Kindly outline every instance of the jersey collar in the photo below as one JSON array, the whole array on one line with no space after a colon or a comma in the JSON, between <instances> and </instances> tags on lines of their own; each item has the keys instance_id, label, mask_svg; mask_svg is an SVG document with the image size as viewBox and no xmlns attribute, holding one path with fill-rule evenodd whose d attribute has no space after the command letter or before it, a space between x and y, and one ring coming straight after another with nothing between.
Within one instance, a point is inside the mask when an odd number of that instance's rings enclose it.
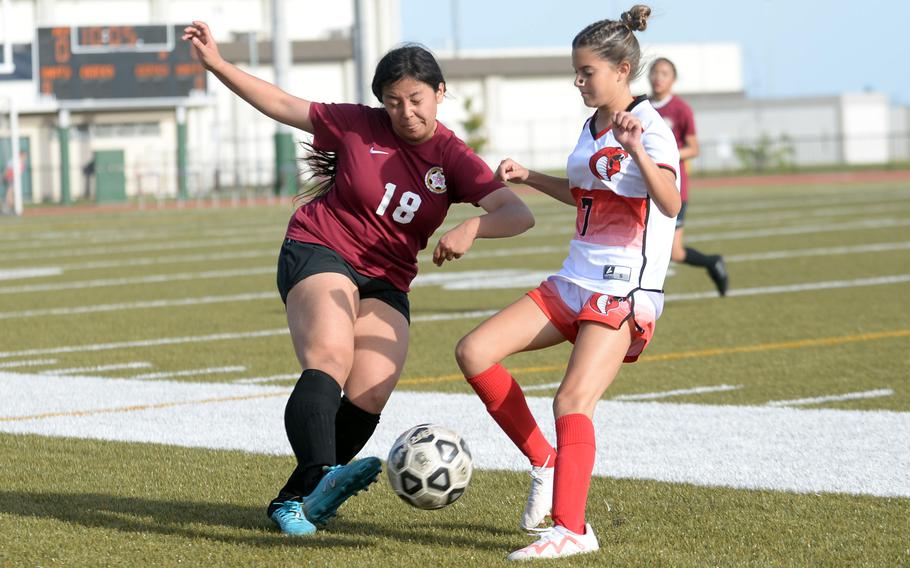
<instances>
[{"instance_id":1,"label":"jersey collar","mask_svg":"<svg viewBox=\"0 0 910 568\"><path fill-rule=\"evenodd\" d=\"M598 133L596 130L596 124L597 112L596 110L589 120L589 130L592 136L596 140L603 136L611 130L611 126ZM638 104L649 99L647 95L641 95L634 98L632 102L626 107L625 112L631 112Z\"/></svg>"}]
</instances>

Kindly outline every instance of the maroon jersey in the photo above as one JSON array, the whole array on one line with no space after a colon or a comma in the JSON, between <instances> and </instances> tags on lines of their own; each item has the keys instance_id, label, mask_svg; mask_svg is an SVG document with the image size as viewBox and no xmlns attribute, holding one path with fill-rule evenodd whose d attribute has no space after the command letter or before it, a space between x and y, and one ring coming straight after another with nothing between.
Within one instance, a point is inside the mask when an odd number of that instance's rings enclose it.
<instances>
[{"instance_id":1,"label":"maroon jersey","mask_svg":"<svg viewBox=\"0 0 910 568\"><path fill-rule=\"evenodd\" d=\"M337 252L362 275L386 280L402 291L407 291L417 271L417 255L443 221L450 205L457 202L475 203L504 184L496 180L491 169L439 121L434 136L424 143L412 145L397 137L384 110L355 104L328 104L312 103L309 115L314 128L314 148L335 152L338 160L335 184L326 194L299 207L290 220L286 237L302 242L320 244Z\"/></svg>"},{"instance_id":2,"label":"maroon jersey","mask_svg":"<svg viewBox=\"0 0 910 568\"><path fill-rule=\"evenodd\" d=\"M677 96L671 96L665 101L651 101L654 107L671 129L676 140L678 148L682 148L685 144L685 138L696 134L695 122L692 109L687 103ZM687 196L688 178L685 164L681 159L679 170L680 174L681 199L686 202Z\"/></svg>"}]
</instances>

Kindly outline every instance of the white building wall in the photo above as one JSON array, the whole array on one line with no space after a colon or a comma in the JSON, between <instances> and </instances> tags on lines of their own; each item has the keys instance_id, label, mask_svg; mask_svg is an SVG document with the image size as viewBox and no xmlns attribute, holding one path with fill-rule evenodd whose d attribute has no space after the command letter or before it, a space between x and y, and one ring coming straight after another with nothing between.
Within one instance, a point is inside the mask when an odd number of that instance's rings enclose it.
<instances>
[{"instance_id":1,"label":"white building wall","mask_svg":"<svg viewBox=\"0 0 910 568\"><path fill-rule=\"evenodd\" d=\"M841 107L841 131L844 142L844 159L847 164L862 164L883 163L887 161L889 156L888 140L890 132L889 124L890 112L887 96L882 93L858 93L854 94L845 94L840 97Z\"/></svg>"}]
</instances>

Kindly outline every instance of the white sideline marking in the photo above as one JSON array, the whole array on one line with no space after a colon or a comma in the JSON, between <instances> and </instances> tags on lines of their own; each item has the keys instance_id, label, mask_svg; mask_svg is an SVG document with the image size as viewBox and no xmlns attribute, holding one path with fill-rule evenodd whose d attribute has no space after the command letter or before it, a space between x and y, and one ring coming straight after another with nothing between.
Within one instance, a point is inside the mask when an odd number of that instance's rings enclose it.
<instances>
[{"instance_id":1,"label":"white sideline marking","mask_svg":"<svg viewBox=\"0 0 910 568\"><path fill-rule=\"evenodd\" d=\"M0 269L0 280L8 280L56 276L63 274L63 270L58 267L37 267L33 268Z\"/></svg>"},{"instance_id":2,"label":"white sideline marking","mask_svg":"<svg viewBox=\"0 0 910 568\"><path fill-rule=\"evenodd\" d=\"M748 489L799 492L828 492L910 498L910 412L862 411L603 401L598 404L594 422L598 438L594 475ZM155 443L292 456L283 427L283 411L290 388L210 383L153 382L81 377L50 377L0 372L0 432ZM404 430L423 421L444 424L460 432L471 446L477 468L527 471L527 462L493 421L475 395L397 391L392 396L376 432L362 453L384 458L396 437ZM555 441L551 398L528 397L528 403L548 440Z\"/></svg>"},{"instance_id":3,"label":"white sideline marking","mask_svg":"<svg viewBox=\"0 0 910 568\"><path fill-rule=\"evenodd\" d=\"M895 392L891 389L880 389L876 390L847 393L840 395L834 395L810 398L774 401L768 401L767 406L777 407L796 406L818 404L851 400L883 397L892 396Z\"/></svg>"},{"instance_id":4,"label":"white sideline marking","mask_svg":"<svg viewBox=\"0 0 910 568\"><path fill-rule=\"evenodd\" d=\"M147 266L163 264L191 263L221 260L234 260L244 258L256 258L263 257L273 261L277 259L277 247L269 247L268 249L236 250L229 252L195 254L132 258L104 261L63 263L58 263L57 266L65 270L90 270L104 268L117 268L131 266Z\"/></svg>"},{"instance_id":5,"label":"white sideline marking","mask_svg":"<svg viewBox=\"0 0 910 568\"><path fill-rule=\"evenodd\" d=\"M759 260L772 260L812 256L827 256L858 253L879 252L910 249L910 241L875 243L863 245L813 248L809 249L802 249L771 251L730 255L723 255L726 262L741 262Z\"/></svg>"},{"instance_id":6,"label":"white sideline marking","mask_svg":"<svg viewBox=\"0 0 910 568\"><path fill-rule=\"evenodd\" d=\"M227 340L258 338L289 334L286 328L268 330L166 338L95 344L30 349L0 352L0 359L69 353L98 351L127 348L146 347ZM728 296L744 296L841 288L910 282L910 274L885 277L844 281L828 281L785 286L775 286L762 288L734 289L728 292ZM485 310L446 314L429 314L414 317L413 321L433 321L477 318L492 314L499 310ZM666 301L683 301L716 298L717 292L700 292L687 294L670 294L666 296ZM540 273L532 273L528 280L538 279ZM522 284L517 287L527 287Z\"/></svg>"},{"instance_id":7,"label":"white sideline marking","mask_svg":"<svg viewBox=\"0 0 910 568\"><path fill-rule=\"evenodd\" d=\"M696 387L691 388L647 393L619 395L615 396L610 400L621 401L633 401L654 400L671 397L705 393L722 392L741 389L743 385L731 385L721 384L723 385Z\"/></svg>"},{"instance_id":8,"label":"white sideline marking","mask_svg":"<svg viewBox=\"0 0 910 568\"><path fill-rule=\"evenodd\" d=\"M277 298L277 293L273 292L252 293L217 296L206 296L187 298L106 304L0 312L0 319L23 318L49 316L64 316L103 312L216 303L262 300ZM734 255L725 255L725 260L730 263L757 260L768 260L801 257L889 251L910 249L910 241L888 243L878 243L845 247L826 247L807 249L772 251ZM498 310L479 310L470 312L427 314L414 316L411 321L438 321L484 317L494 314ZM517 250L516 254L538 254L554 252L558 247L527 247ZM506 250L495 249L489 256L505 256ZM205 260L201 255L191 255L186 257L186 261L195 260ZM703 298L716 297L713 293L700 293ZM129 259L133 260L156 260L154 259ZM110 266L116 266L118 262L112 262Z\"/></svg>"},{"instance_id":9,"label":"white sideline marking","mask_svg":"<svg viewBox=\"0 0 910 568\"><path fill-rule=\"evenodd\" d=\"M535 385L523 386L521 387L524 392L531 392L551 389L560 387L562 382L555 382L551 383L541 384Z\"/></svg>"},{"instance_id":10,"label":"white sideline marking","mask_svg":"<svg viewBox=\"0 0 910 568\"><path fill-rule=\"evenodd\" d=\"M84 367L57 369L53 369L41 372L42 375L58 375L81 374L89 373L131 369L152 368L151 362L129 362L127 363L111 364L105 365Z\"/></svg>"},{"instance_id":11,"label":"white sideline marking","mask_svg":"<svg viewBox=\"0 0 910 568\"><path fill-rule=\"evenodd\" d=\"M0 312L0 319L23 318L45 316L64 316L113 311L123 311L133 309L140 309L198 305L207 304L272 299L279 299L278 292L261 292L218 296L209 296L164 300L155 300L109 304L102 304L82 306L26 310L15 312Z\"/></svg>"},{"instance_id":12,"label":"white sideline marking","mask_svg":"<svg viewBox=\"0 0 910 568\"><path fill-rule=\"evenodd\" d=\"M246 371L246 367L242 366L227 366L223 367L217 367L164 372L160 372L135 375L127 378L134 380L145 380L168 379L182 377L186 377L215 374L226 374Z\"/></svg>"},{"instance_id":13,"label":"white sideline marking","mask_svg":"<svg viewBox=\"0 0 910 568\"><path fill-rule=\"evenodd\" d=\"M56 359L37 359L35 360L13 361L0 363L0 369L5 368L27 367L32 366L47 366L57 364L58 360Z\"/></svg>"},{"instance_id":14,"label":"white sideline marking","mask_svg":"<svg viewBox=\"0 0 910 568\"><path fill-rule=\"evenodd\" d=\"M299 374L280 374L265 377L243 378L234 380L233 384L258 384L281 381L294 380L299 379L301 375Z\"/></svg>"},{"instance_id":15,"label":"white sideline marking","mask_svg":"<svg viewBox=\"0 0 910 568\"><path fill-rule=\"evenodd\" d=\"M849 280L826 281L774 286L737 289L733 288L727 292L727 297L735 297L821 290L895 284L910 282L910 274L897 275ZM702 292L679 294L668 294L664 297L666 301L681 301L696 300L719 297L716 291Z\"/></svg>"},{"instance_id":16,"label":"white sideline marking","mask_svg":"<svg viewBox=\"0 0 910 568\"><path fill-rule=\"evenodd\" d=\"M692 242L749 239L754 238L832 232L842 232L850 230L882 229L906 226L910 225L910 219L880 218L871 218L852 222L834 223L818 225L801 225L762 229L708 232L700 232L696 234L686 236L686 242ZM536 227L530 234L537 237L553 235L560 235L573 234L575 230L574 224L565 224Z\"/></svg>"},{"instance_id":17,"label":"white sideline marking","mask_svg":"<svg viewBox=\"0 0 910 568\"><path fill-rule=\"evenodd\" d=\"M910 219L878 218L870 218L856 221L818 225L808 225L762 229L705 233L701 233L686 237L686 241L693 242L720 240L728 240L749 239L757 237L766 237L831 232L840 232L850 230L881 229L906 226L910 225Z\"/></svg>"},{"instance_id":18,"label":"white sideline marking","mask_svg":"<svg viewBox=\"0 0 910 568\"><path fill-rule=\"evenodd\" d=\"M267 238L257 238L251 237L232 239L213 239L183 242L147 243L132 245L66 249L61 249L34 251L0 255L0 261L17 260L29 260L39 258L69 258L79 256L95 256L137 252L188 249L196 248L205 249L220 249L236 245L248 245L252 243L265 242L274 243L276 248L281 244L281 237L272 236Z\"/></svg>"},{"instance_id":19,"label":"white sideline marking","mask_svg":"<svg viewBox=\"0 0 910 568\"><path fill-rule=\"evenodd\" d=\"M243 269L207 271L184 273L160 274L138 277L116 278L62 282L28 285L0 287L0 294L28 293L65 290L153 283L166 283L177 281L218 278L227 278L275 273L275 266L267 267L255 267Z\"/></svg>"},{"instance_id":20,"label":"white sideline marking","mask_svg":"<svg viewBox=\"0 0 910 568\"><path fill-rule=\"evenodd\" d=\"M196 336L189 336L106 343L44 348L37 348L15 351L0 352L0 359L24 356L45 355L66 353L91 352L116 349L150 347L191 343L241 339L260 338L290 334L287 328L276 329L247 332L225 333Z\"/></svg>"}]
</instances>

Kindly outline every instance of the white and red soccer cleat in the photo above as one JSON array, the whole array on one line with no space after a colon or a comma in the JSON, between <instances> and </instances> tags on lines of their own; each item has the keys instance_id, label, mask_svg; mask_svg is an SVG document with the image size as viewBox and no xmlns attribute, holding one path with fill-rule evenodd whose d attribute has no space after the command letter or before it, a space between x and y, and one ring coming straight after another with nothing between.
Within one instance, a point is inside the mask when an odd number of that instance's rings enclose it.
<instances>
[{"instance_id":1,"label":"white and red soccer cleat","mask_svg":"<svg viewBox=\"0 0 910 568\"><path fill-rule=\"evenodd\" d=\"M525 560L558 558L599 551L599 544L590 524L585 524L585 534L577 534L564 527L558 525L552 528L542 531L537 541L525 547L513 552L508 556L508 560Z\"/></svg>"}]
</instances>

